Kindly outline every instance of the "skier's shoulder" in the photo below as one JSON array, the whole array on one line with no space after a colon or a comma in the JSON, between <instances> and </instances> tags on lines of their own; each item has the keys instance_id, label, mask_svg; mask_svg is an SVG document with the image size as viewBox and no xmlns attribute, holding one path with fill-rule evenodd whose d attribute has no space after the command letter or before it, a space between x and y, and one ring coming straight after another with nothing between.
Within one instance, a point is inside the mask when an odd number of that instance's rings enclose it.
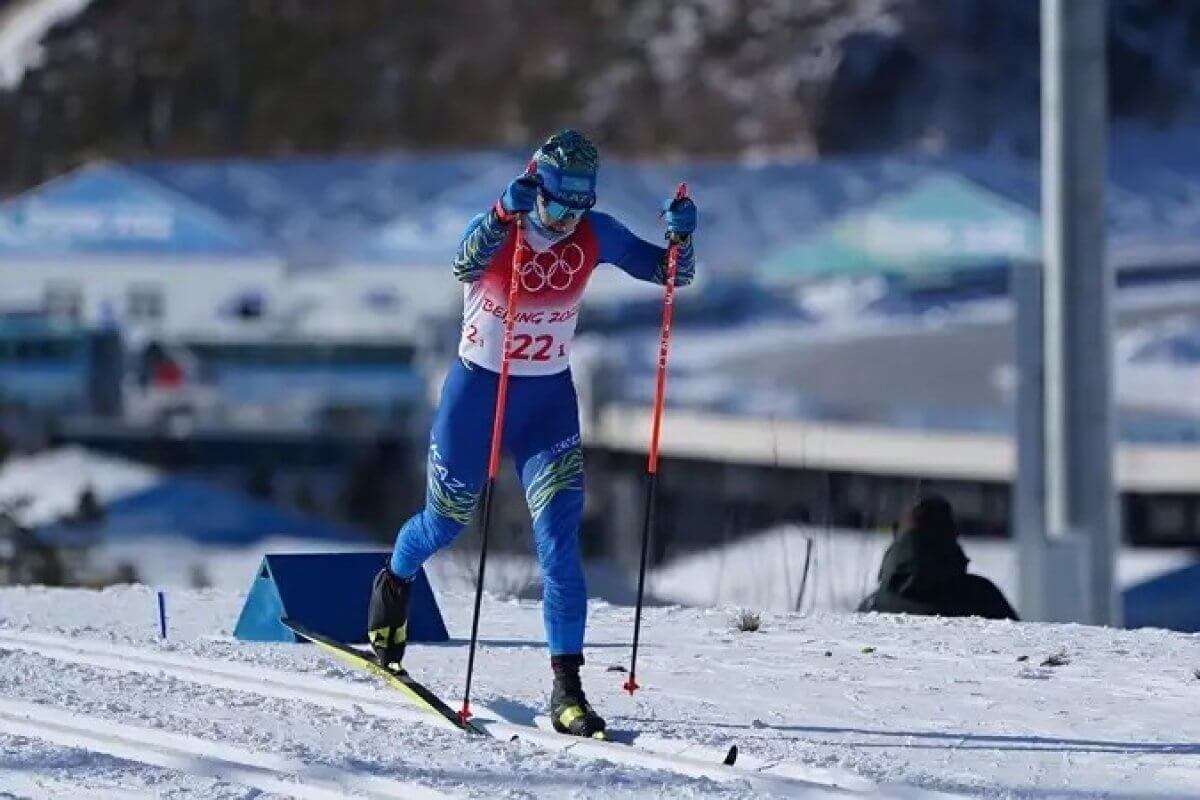
<instances>
[{"instance_id":1,"label":"skier's shoulder","mask_svg":"<svg viewBox=\"0 0 1200 800\"><path fill-rule=\"evenodd\" d=\"M486 220L490 212L482 212L473 216L466 225L464 233L467 234L474 230Z\"/></svg>"},{"instance_id":2,"label":"skier's shoulder","mask_svg":"<svg viewBox=\"0 0 1200 800\"><path fill-rule=\"evenodd\" d=\"M592 210L587 213L585 219L590 225L596 236L601 237L629 234L628 228L612 215L606 212Z\"/></svg>"},{"instance_id":3,"label":"skier's shoulder","mask_svg":"<svg viewBox=\"0 0 1200 800\"><path fill-rule=\"evenodd\" d=\"M609 213L590 210L584 218L587 232L585 235L592 237L598 245L599 261L606 263L618 263L628 251L635 237L626 226Z\"/></svg>"}]
</instances>

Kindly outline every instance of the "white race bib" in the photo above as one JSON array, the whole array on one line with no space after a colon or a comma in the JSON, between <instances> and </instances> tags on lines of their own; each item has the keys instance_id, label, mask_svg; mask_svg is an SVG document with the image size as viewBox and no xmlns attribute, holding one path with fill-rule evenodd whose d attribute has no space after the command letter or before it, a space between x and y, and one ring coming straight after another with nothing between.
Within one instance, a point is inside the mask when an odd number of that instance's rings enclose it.
<instances>
[{"instance_id":1,"label":"white race bib","mask_svg":"<svg viewBox=\"0 0 1200 800\"><path fill-rule=\"evenodd\" d=\"M584 290L596 263L596 243L585 219L571 236L541 252L523 246L519 267L519 279L512 343L509 353L511 374L523 376L555 374L569 368L569 356ZM496 372L500 371L512 263L513 239L512 235L494 257L481 280L464 286L464 312L459 354L463 359Z\"/></svg>"}]
</instances>

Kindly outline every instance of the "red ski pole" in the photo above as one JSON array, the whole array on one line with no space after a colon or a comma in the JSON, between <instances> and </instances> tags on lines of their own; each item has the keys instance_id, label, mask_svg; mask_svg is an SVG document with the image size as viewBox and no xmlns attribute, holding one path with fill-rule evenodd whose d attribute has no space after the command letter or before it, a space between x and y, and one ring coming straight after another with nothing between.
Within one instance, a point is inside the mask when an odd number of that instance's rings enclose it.
<instances>
[{"instance_id":1,"label":"red ski pole","mask_svg":"<svg viewBox=\"0 0 1200 800\"><path fill-rule=\"evenodd\" d=\"M488 475L482 498L481 547L476 589L463 702L458 715L465 724L472 716L469 703L481 607L493 495L501 458L503 439L503 426L507 400L510 365L510 355L521 274L521 262L522 252L525 247L524 234L524 214L517 219L516 239L512 256L510 282L505 317L500 370L493 422ZM526 176L536 175L536 163L531 160L526 171Z\"/></svg>"},{"instance_id":2,"label":"red ski pole","mask_svg":"<svg viewBox=\"0 0 1200 800\"><path fill-rule=\"evenodd\" d=\"M643 527L631 662L629 676L623 687L632 695L640 687L636 681L636 669L649 543L652 531L656 497L659 441L665 396L666 370L670 341L675 277L676 277L679 241L672 239L668 248L668 262L664 293L664 300L655 397L653 409L651 437L648 461L648 484ZM675 194L675 201L687 198L687 183L680 183Z\"/></svg>"}]
</instances>

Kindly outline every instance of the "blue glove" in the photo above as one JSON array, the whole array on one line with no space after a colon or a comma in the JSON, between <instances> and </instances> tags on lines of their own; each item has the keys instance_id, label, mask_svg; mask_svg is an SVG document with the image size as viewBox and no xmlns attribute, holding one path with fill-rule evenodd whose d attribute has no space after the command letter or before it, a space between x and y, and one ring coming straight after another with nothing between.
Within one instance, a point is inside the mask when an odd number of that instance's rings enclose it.
<instances>
[{"instance_id":1,"label":"blue glove","mask_svg":"<svg viewBox=\"0 0 1200 800\"><path fill-rule=\"evenodd\" d=\"M531 213L534 209L539 188L541 184L540 178L535 175L522 175L511 182L500 199L500 205L505 215L524 214Z\"/></svg>"},{"instance_id":2,"label":"blue glove","mask_svg":"<svg viewBox=\"0 0 1200 800\"><path fill-rule=\"evenodd\" d=\"M685 239L693 233L697 225L698 217L698 211L694 202L688 196L680 199L674 199L666 201L663 206L663 213L666 223L668 237L677 240Z\"/></svg>"}]
</instances>

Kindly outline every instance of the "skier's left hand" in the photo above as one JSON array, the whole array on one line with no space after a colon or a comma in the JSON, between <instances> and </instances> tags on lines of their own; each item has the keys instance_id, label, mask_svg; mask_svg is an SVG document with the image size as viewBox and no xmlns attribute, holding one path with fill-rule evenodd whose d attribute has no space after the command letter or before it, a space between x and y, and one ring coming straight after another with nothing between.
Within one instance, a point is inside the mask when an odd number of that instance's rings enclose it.
<instances>
[{"instance_id":1,"label":"skier's left hand","mask_svg":"<svg viewBox=\"0 0 1200 800\"><path fill-rule=\"evenodd\" d=\"M666 222L668 237L675 241L682 241L691 236L697 226L698 212L696 204L688 197L670 199L664 203L662 214Z\"/></svg>"}]
</instances>

